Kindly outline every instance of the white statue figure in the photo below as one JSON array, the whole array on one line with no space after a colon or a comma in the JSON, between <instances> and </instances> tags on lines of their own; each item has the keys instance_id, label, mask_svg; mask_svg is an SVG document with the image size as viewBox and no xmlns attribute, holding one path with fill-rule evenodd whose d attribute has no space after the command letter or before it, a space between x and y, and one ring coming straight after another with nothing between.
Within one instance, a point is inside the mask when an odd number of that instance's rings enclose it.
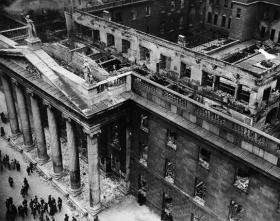
<instances>
[{"instance_id":1,"label":"white statue figure","mask_svg":"<svg viewBox=\"0 0 280 221\"><path fill-rule=\"evenodd\" d=\"M28 36L29 38L33 38L37 36L37 35L35 27L34 22L31 20L29 15L26 15L25 19L27 23L28 31Z\"/></svg>"},{"instance_id":2,"label":"white statue figure","mask_svg":"<svg viewBox=\"0 0 280 221\"><path fill-rule=\"evenodd\" d=\"M83 68L84 78L86 82L86 83L90 83L90 81L91 69L89 64L87 60L84 60L84 62L83 66L84 64Z\"/></svg>"}]
</instances>

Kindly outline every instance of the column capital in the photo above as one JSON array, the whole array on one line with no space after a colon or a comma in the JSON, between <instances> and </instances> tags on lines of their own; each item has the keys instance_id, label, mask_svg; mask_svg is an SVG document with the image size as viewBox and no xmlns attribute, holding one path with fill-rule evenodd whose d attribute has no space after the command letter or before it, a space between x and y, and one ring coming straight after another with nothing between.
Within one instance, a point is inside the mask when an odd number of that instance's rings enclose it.
<instances>
[{"instance_id":1,"label":"column capital","mask_svg":"<svg viewBox=\"0 0 280 221\"><path fill-rule=\"evenodd\" d=\"M26 93L30 95L32 97L35 95L33 90L32 90L28 88L26 89Z\"/></svg>"},{"instance_id":2,"label":"column capital","mask_svg":"<svg viewBox=\"0 0 280 221\"><path fill-rule=\"evenodd\" d=\"M98 135L102 132L101 131L100 125L97 125L91 128L84 127L83 129L84 133L86 133L91 139L95 136L100 136Z\"/></svg>"},{"instance_id":3,"label":"column capital","mask_svg":"<svg viewBox=\"0 0 280 221\"><path fill-rule=\"evenodd\" d=\"M43 100L43 105L47 106L47 108L51 109L52 107L52 106L49 101L45 100Z\"/></svg>"},{"instance_id":4,"label":"column capital","mask_svg":"<svg viewBox=\"0 0 280 221\"><path fill-rule=\"evenodd\" d=\"M18 86L18 82L15 78L11 78L12 85L13 84L16 86Z\"/></svg>"},{"instance_id":5,"label":"column capital","mask_svg":"<svg viewBox=\"0 0 280 221\"><path fill-rule=\"evenodd\" d=\"M66 119L69 123L73 121L72 120L69 114L65 113L62 113L62 118Z\"/></svg>"}]
</instances>

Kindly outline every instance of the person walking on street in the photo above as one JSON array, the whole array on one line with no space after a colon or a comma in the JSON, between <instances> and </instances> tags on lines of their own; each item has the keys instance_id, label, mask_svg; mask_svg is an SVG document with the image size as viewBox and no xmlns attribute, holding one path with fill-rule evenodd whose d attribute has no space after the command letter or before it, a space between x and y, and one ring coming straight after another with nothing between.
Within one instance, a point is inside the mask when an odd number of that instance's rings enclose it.
<instances>
[{"instance_id":1,"label":"person walking on street","mask_svg":"<svg viewBox=\"0 0 280 221\"><path fill-rule=\"evenodd\" d=\"M69 221L69 217L68 214L65 214L64 221Z\"/></svg>"},{"instance_id":2,"label":"person walking on street","mask_svg":"<svg viewBox=\"0 0 280 221\"><path fill-rule=\"evenodd\" d=\"M8 180L10 187L13 187L13 182L14 184L13 179L10 175L8 179Z\"/></svg>"},{"instance_id":3,"label":"person walking on street","mask_svg":"<svg viewBox=\"0 0 280 221\"><path fill-rule=\"evenodd\" d=\"M29 177L30 173L30 168L31 167L27 166L26 171Z\"/></svg>"}]
</instances>

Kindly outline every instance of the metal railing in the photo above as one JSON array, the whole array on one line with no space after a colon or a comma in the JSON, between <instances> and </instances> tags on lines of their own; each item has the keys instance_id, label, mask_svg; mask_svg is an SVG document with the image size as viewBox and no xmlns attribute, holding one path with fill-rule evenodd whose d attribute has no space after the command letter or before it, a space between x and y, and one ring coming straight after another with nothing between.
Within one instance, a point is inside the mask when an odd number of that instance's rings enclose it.
<instances>
[{"instance_id":1,"label":"metal railing","mask_svg":"<svg viewBox=\"0 0 280 221\"><path fill-rule=\"evenodd\" d=\"M28 27L26 26L22 26L24 27L15 28L7 30L1 31L0 30L0 34L6 37L15 41L22 40L26 38L27 38L28 34Z\"/></svg>"}]
</instances>

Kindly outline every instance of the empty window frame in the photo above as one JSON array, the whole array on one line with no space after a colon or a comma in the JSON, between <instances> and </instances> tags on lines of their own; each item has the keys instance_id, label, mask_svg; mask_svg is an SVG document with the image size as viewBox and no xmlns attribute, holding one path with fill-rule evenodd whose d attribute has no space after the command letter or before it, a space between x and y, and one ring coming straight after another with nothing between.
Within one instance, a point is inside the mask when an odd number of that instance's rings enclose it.
<instances>
[{"instance_id":1,"label":"empty window frame","mask_svg":"<svg viewBox=\"0 0 280 221\"><path fill-rule=\"evenodd\" d=\"M224 27L226 26L226 15L223 15L222 18L221 26Z\"/></svg>"},{"instance_id":2,"label":"empty window frame","mask_svg":"<svg viewBox=\"0 0 280 221\"><path fill-rule=\"evenodd\" d=\"M227 8L228 6L229 0L224 0L224 7Z\"/></svg>"},{"instance_id":3,"label":"empty window frame","mask_svg":"<svg viewBox=\"0 0 280 221\"><path fill-rule=\"evenodd\" d=\"M231 27L231 22L232 18L229 18L228 20L228 24L227 28L230 29Z\"/></svg>"},{"instance_id":4,"label":"empty window frame","mask_svg":"<svg viewBox=\"0 0 280 221\"><path fill-rule=\"evenodd\" d=\"M171 62L171 57L168 57L162 54L160 56L160 69L165 70L170 70Z\"/></svg>"},{"instance_id":5,"label":"empty window frame","mask_svg":"<svg viewBox=\"0 0 280 221\"><path fill-rule=\"evenodd\" d=\"M245 169L238 168L236 171L234 182L233 186L234 185L237 188L245 192L247 192L249 186L250 178L249 180L249 175L248 171L243 170Z\"/></svg>"},{"instance_id":6,"label":"empty window frame","mask_svg":"<svg viewBox=\"0 0 280 221\"><path fill-rule=\"evenodd\" d=\"M202 71L202 86L207 86L212 87L213 83L213 75L205 71Z\"/></svg>"},{"instance_id":7,"label":"empty window frame","mask_svg":"<svg viewBox=\"0 0 280 221\"><path fill-rule=\"evenodd\" d=\"M172 149L176 150L177 146L176 142L177 138L177 133L173 131L169 130L168 129L167 136L167 146L171 147Z\"/></svg>"},{"instance_id":8,"label":"empty window frame","mask_svg":"<svg viewBox=\"0 0 280 221\"><path fill-rule=\"evenodd\" d=\"M206 204L205 203L206 195L206 186L205 182L201 180L198 178L196 178L195 181L194 199L197 202L202 205Z\"/></svg>"},{"instance_id":9,"label":"empty window frame","mask_svg":"<svg viewBox=\"0 0 280 221\"><path fill-rule=\"evenodd\" d=\"M148 133L149 132L148 125L148 116L143 114L141 114L140 119L140 129Z\"/></svg>"},{"instance_id":10,"label":"empty window frame","mask_svg":"<svg viewBox=\"0 0 280 221\"><path fill-rule=\"evenodd\" d=\"M232 221L240 221L245 220L246 216L245 218L245 211L243 207L243 206L232 200L231 200L229 208L229 220Z\"/></svg>"},{"instance_id":11,"label":"empty window frame","mask_svg":"<svg viewBox=\"0 0 280 221\"><path fill-rule=\"evenodd\" d=\"M265 26L261 26L260 34L261 38L264 38L266 33L266 27Z\"/></svg>"},{"instance_id":12,"label":"empty window frame","mask_svg":"<svg viewBox=\"0 0 280 221\"><path fill-rule=\"evenodd\" d=\"M240 85L239 88L238 95L237 99L242 102L248 104L250 99L250 90L251 92L250 88L244 85Z\"/></svg>"},{"instance_id":13,"label":"empty window frame","mask_svg":"<svg viewBox=\"0 0 280 221\"><path fill-rule=\"evenodd\" d=\"M217 25L218 21L218 14L215 14L214 17L214 25Z\"/></svg>"},{"instance_id":14,"label":"empty window frame","mask_svg":"<svg viewBox=\"0 0 280 221\"><path fill-rule=\"evenodd\" d=\"M203 148L200 148L199 157L199 165L208 170L209 170L210 164L210 160L211 152Z\"/></svg>"},{"instance_id":15,"label":"empty window frame","mask_svg":"<svg viewBox=\"0 0 280 221\"><path fill-rule=\"evenodd\" d=\"M108 33L107 34L107 44L108 48L110 46L115 46L115 39L113 35Z\"/></svg>"},{"instance_id":16,"label":"empty window frame","mask_svg":"<svg viewBox=\"0 0 280 221\"><path fill-rule=\"evenodd\" d=\"M148 17L151 13L151 8L148 4L145 8L146 17L147 15Z\"/></svg>"},{"instance_id":17,"label":"empty window frame","mask_svg":"<svg viewBox=\"0 0 280 221\"><path fill-rule=\"evenodd\" d=\"M140 60L150 61L150 53L149 49L145 47L140 45L139 47L140 49Z\"/></svg>"},{"instance_id":18,"label":"empty window frame","mask_svg":"<svg viewBox=\"0 0 280 221\"><path fill-rule=\"evenodd\" d=\"M218 89L222 91L231 95L232 96L234 96L235 92L235 87L237 86L233 84L235 83L229 79L222 77L220 77L220 81L218 87Z\"/></svg>"},{"instance_id":19,"label":"empty window frame","mask_svg":"<svg viewBox=\"0 0 280 221\"><path fill-rule=\"evenodd\" d=\"M165 162L165 166L164 177L167 182L174 183L175 173L175 164L168 159L166 159Z\"/></svg>"},{"instance_id":20,"label":"empty window frame","mask_svg":"<svg viewBox=\"0 0 280 221\"><path fill-rule=\"evenodd\" d=\"M122 40L122 53L128 53L128 49L130 49L130 41L123 39Z\"/></svg>"},{"instance_id":21,"label":"empty window frame","mask_svg":"<svg viewBox=\"0 0 280 221\"><path fill-rule=\"evenodd\" d=\"M208 23L212 23L212 13L210 12L208 12L207 21Z\"/></svg>"},{"instance_id":22,"label":"empty window frame","mask_svg":"<svg viewBox=\"0 0 280 221\"><path fill-rule=\"evenodd\" d=\"M237 8L236 14L236 18L241 18L241 8Z\"/></svg>"},{"instance_id":23,"label":"empty window frame","mask_svg":"<svg viewBox=\"0 0 280 221\"><path fill-rule=\"evenodd\" d=\"M139 162L143 165L147 167L148 157L148 145L144 144L140 142L139 145Z\"/></svg>"},{"instance_id":24,"label":"empty window frame","mask_svg":"<svg viewBox=\"0 0 280 221\"><path fill-rule=\"evenodd\" d=\"M163 197L162 210L161 220L173 220L172 213L172 199L167 193L163 193Z\"/></svg>"},{"instance_id":25,"label":"empty window frame","mask_svg":"<svg viewBox=\"0 0 280 221\"><path fill-rule=\"evenodd\" d=\"M274 39L276 31L275 29L271 29L270 34L270 40L274 41Z\"/></svg>"},{"instance_id":26,"label":"empty window frame","mask_svg":"<svg viewBox=\"0 0 280 221\"><path fill-rule=\"evenodd\" d=\"M190 78L191 76L191 70L190 66L187 65L183 62L181 62L180 76L181 78L185 77Z\"/></svg>"}]
</instances>

